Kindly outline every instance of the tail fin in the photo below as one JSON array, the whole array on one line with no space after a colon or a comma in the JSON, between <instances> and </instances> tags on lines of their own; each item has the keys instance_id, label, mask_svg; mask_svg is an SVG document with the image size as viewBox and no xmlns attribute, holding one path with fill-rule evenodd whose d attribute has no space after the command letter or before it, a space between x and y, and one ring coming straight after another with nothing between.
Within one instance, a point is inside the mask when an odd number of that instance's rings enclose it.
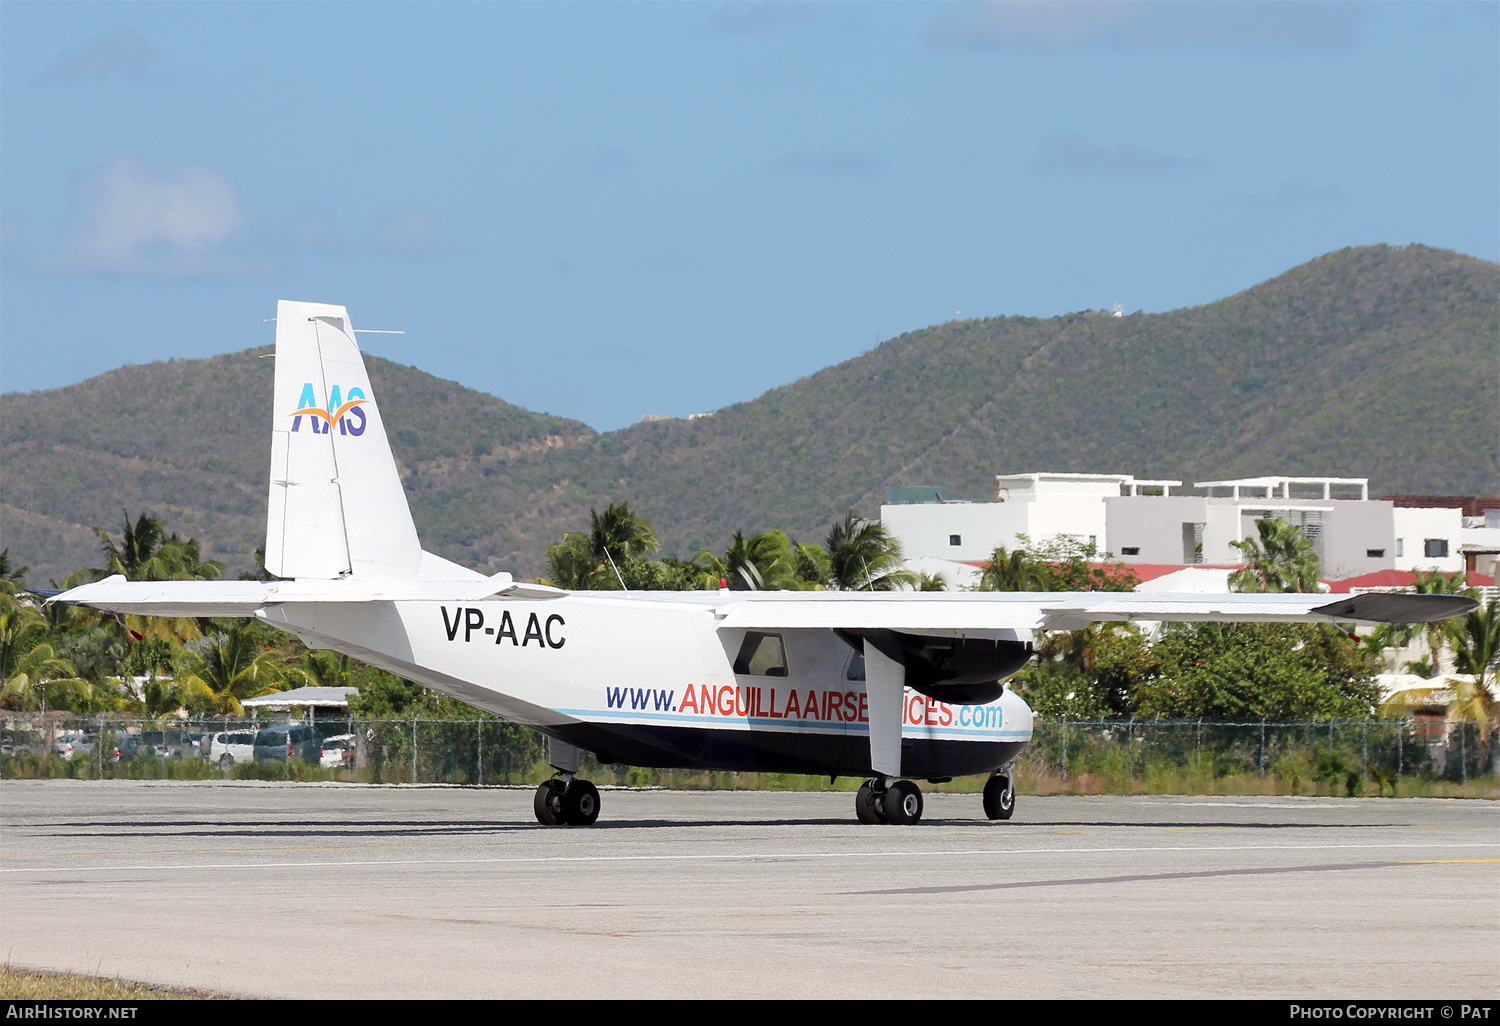
<instances>
[{"instance_id":1,"label":"tail fin","mask_svg":"<svg viewBox=\"0 0 1500 1026\"><path fill-rule=\"evenodd\" d=\"M265 567L279 577L329 579L349 576L371 579L415 579L422 560L420 545L377 403L344 306L282 301L278 304L270 482Z\"/></svg>"}]
</instances>

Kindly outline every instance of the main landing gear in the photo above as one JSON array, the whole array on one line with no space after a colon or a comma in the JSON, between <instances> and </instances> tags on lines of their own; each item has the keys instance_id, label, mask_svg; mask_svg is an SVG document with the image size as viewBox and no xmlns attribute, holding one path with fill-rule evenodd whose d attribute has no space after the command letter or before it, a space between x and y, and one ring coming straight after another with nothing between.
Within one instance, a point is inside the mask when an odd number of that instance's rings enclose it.
<instances>
[{"instance_id":1,"label":"main landing gear","mask_svg":"<svg viewBox=\"0 0 1500 1026\"><path fill-rule=\"evenodd\" d=\"M895 825L909 825L920 821L923 809L923 798L920 789L911 780L892 780L877 778L865 782L858 791L856 798L856 811L859 821L866 824L885 823Z\"/></svg>"},{"instance_id":2,"label":"main landing gear","mask_svg":"<svg viewBox=\"0 0 1500 1026\"><path fill-rule=\"evenodd\" d=\"M564 824L575 826L590 826L597 820L600 809L600 797L597 788L589 781L578 778L569 773L545 782L537 790L534 800L534 811L537 819L542 825L553 826Z\"/></svg>"},{"instance_id":3,"label":"main landing gear","mask_svg":"<svg viewBox=\"0 0 1500 1026\"><path fill-rule=\"evenodd\" d=\"M888 777L868 780L860 787L856 797L856 813L860 822L866 824L910 825L919 821L923 811L923 796L916 784L909 780L892 780ZM983 789L983 808L987 818L993 820L1010 820L1016 806L1013 780L1009 774L1010 766L989 776Z\"/></svg>"}]
</instances>

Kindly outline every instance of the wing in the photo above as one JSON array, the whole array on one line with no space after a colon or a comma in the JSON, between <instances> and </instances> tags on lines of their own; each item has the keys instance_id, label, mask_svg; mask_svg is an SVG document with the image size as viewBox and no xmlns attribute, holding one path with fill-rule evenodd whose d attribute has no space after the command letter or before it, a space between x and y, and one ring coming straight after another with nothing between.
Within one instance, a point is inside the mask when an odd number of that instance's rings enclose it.
<instances>
[{"instance_id":1,"label":"wing","mask_svg":"<svg viewBox=\"0 0 1500 1026\"><path fill-rule=\"evenodd\" d=\"M1102 592L1064 593L744 593L744 599L717 607L720 628L776 629L813 628L836 629L885 629L939 636L1018 630L1070 630L1105 621L1153 621L1421 623L1463 615L1479 606L1476 599L1461 596L1372 593L1334 598L1323 594L1234 594Z\"/></svg>"}]
</instances>

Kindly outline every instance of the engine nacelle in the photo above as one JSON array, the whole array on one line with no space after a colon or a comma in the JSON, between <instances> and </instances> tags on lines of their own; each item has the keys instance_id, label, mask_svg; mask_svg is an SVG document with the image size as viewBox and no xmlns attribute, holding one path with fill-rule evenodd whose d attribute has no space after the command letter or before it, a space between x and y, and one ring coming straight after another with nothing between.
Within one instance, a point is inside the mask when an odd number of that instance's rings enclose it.
<instances>
[{"instance_id":1,"label":"engine nacelle","mask_svg":"<svg viewBox=\"0 0 1500 1026\"><path fill-rule=\"evenodd\" d=\"M838 636L857 651L863 651L862 643L867 641L885 656L902 664L905 669L905 683L919 693L946 703L965 705L980 705L994 702L1004 691L1003 680L1023 668L1032 657L1033 648L1030 643L1015 641L914 635L885 629L837 630Z\"/></svg>"}]
</instances>

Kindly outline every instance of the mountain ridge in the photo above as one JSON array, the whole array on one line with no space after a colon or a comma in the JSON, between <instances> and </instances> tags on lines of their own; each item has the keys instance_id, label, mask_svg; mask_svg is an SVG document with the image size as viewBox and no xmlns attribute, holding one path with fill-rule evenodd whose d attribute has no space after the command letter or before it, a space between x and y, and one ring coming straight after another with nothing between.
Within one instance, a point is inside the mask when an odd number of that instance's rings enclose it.
<instances>
[{"instance_id":1,"label":"mountain ridge","mask_svg":"<svg viewBox=\"0 0 1500 1026\"><path fill-rule=\"evenodd\" d=\"M813 542L848 508L873 516L888 484L948 484L956 494L989 497L996 473L1035 470L1118 472L1191 480L1270 473L1370 477L1373 493L1500 493L1500 265L1429 247L1368 246L1334 251L1218 301L1158 314L1083 311L1051 318L997 317L951 321L899 335L864 353L701 418L645 422L602 434L579 422L536 412L377 357L368 362L425 545L445 556L483 569L539 574L546 545L587 524L588 509L622 499L653 521L666 552L682 556L725 545L730 531L778 528ZM6 477L0 525L14 558L50 575L96 561L92 525L117 529L121 509L153 510L217 557L242 567L263 533L271 367L263 348L201 360L129 365L63 389L5 395L0 454Z\"/></svg>"}]
</instances>

